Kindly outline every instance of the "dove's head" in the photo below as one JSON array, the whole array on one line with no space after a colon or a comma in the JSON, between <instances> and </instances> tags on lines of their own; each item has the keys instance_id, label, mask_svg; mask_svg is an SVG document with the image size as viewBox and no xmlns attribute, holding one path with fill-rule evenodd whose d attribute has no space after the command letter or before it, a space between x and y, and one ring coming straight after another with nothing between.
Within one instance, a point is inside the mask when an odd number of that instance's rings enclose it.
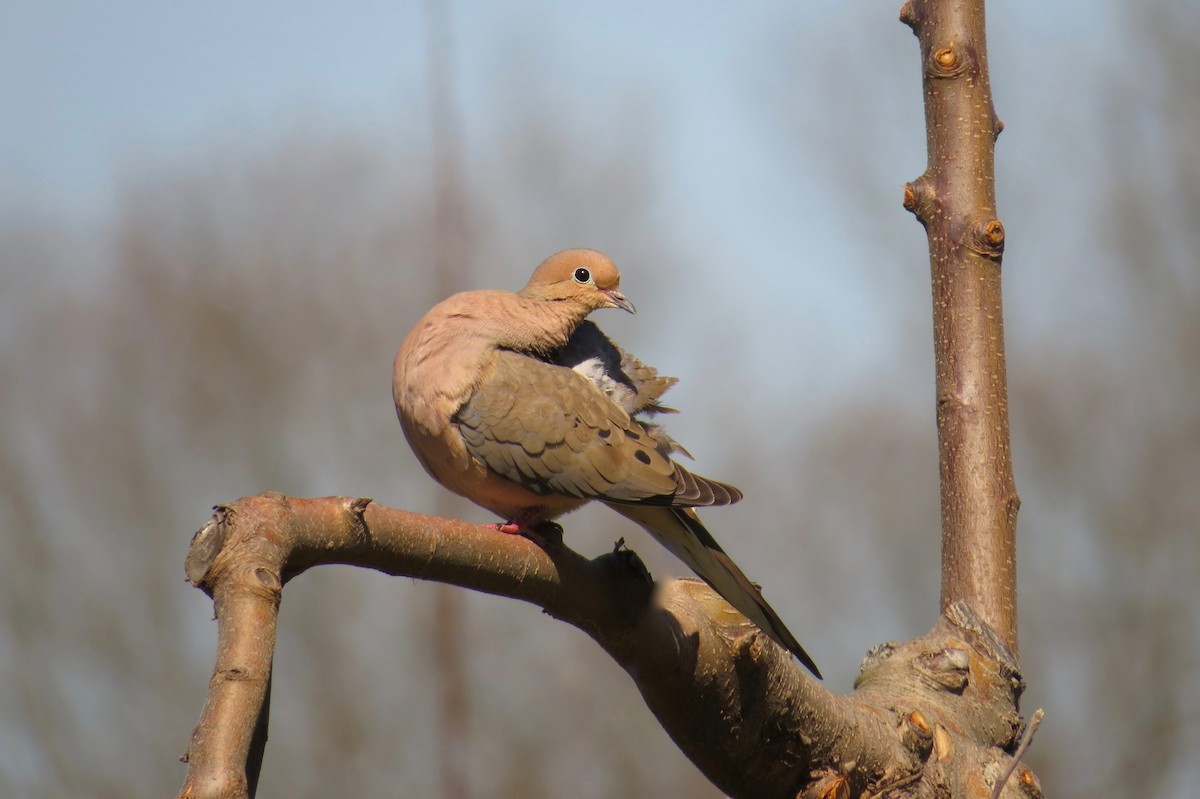
<instances>
[{"instance_id":1,"label":"dove's head","mask_svg":"<svg viewBox=\"0 0 1200 799\"><path fill-rule=\"evenodd\" d=\"M531 299L577 304L586 313L603 308L620 308L634 314L635 308L619 290L620 273L608 257L597 251L589 249L570 249L553 254L539 265L524 288L519 292L521 296Z\"/></svg>"}]
</instances>

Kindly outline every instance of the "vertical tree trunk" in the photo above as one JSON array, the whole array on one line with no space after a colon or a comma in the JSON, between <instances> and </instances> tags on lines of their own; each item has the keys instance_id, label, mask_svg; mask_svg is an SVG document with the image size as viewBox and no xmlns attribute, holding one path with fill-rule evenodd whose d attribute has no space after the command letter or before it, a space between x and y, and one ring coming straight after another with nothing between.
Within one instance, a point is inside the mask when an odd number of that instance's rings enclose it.
<instances>
[{"instance_id":1,"label":"vertical tree trunk","mask_svg":"<svg viewBox=\"0 0 1200 799\"><path fill-rule=\"evenodd\" d=\"M460 129L455 101L454 56L451 0L427 0L429 86L434 160L433 262L435 302L465 288L468 283L467 230L462 168ZM469 723L469 689L466 667L464 599L454 586L439 583L436 587L432 654L438 689L438 724L437 745L441 799L465 799L469 796L468 771L470 760ZM453 515L460 508L446 492L438 491L438 513Z\"/></svg>"},{"instance_id":2,"label":"vertical tree trunk","mask_svg":"<svg viewBox=\"0 0 1200 799\"><path fill-rule=\"evenodd\" d=\"M942 520L942 610L959 600L966 600L999 634L1014 654L1017 650L1015 531L1019 505L1011 465L1001 292L1001 261L1005 231L995 212L994 142L1003 126L994 111L988 77L983 0L907 0L901 11L901 19L912 28L920 43L927 133L928 165L924 174L905 187L904 204L923 223L928 236L932 276Z\"/></svg>"}]
</instances>

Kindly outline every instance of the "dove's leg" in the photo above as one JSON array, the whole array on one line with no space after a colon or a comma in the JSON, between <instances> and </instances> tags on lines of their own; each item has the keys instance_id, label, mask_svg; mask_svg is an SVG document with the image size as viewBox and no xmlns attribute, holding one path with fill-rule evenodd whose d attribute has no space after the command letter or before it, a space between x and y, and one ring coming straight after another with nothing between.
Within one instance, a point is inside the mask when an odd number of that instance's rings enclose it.
<instances>
[{"instance_id":1,"label":"dove's leg","mask_svg":"<svg viewBox=\"0 0 1200 799\"><path fill-rule=\"evenodd\" d=\"M510 535L520 535L543 547L552 543L561 543L563 530L561 526L550 520L530 521L538 516L536 510L524 514L505 523L486 524L485 527Z\"/></svg>"},{"instance_id":2,"label":"dove's leg","mask_svg":"<svg viewBox=\"0 0 1200 799\"><path fill-rule=\"evenodd\" d=\"M545 509L540 507L527 508L515 517L503 523L494 523L483 525L489 529L496 530L505 534L529 536L539 524L539 520Z\"/></svg>"}]
</instances>

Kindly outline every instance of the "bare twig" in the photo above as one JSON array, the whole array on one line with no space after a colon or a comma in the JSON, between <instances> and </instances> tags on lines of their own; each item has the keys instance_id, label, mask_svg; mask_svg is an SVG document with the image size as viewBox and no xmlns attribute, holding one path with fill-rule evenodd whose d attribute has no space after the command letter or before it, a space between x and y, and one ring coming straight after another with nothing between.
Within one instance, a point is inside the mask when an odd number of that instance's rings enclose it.
<instances>
[{"instance_id":1,"label":"bare twig","mask_svg":"<svg viewBox=\"0 0 1200 799\"><path fill-rule=\"evenodd\" d=\"M1012 757L1011 761L1006 770L996 782L990 799L998 799L1005 785L1016 769L1020 761L1031 745L1034 736L1041 724L1045 714L1043 708L1038 708L1032 716L1017 748Z\"/></svg>"}]
</instances>

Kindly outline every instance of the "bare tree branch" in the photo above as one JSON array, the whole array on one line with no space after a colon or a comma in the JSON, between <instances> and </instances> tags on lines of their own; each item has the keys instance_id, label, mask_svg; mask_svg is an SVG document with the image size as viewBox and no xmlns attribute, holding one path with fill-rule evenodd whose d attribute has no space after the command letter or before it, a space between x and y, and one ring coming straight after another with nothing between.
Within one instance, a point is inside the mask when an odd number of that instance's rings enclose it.
<instances>
[{"instance_id":1,"label":"bare tree branch","mask_svg":"<svg viewBox=\"0 0 1200 799\"><path fill-rule=\"evenodd\" d=\"M923 224L928 235L932 275L942 518L942 609L961 599L970 603L1002 636L1012 651L1017 651L1015 532L1019 505L1011 465L1001 292L1001 262L1005 231L995 212L994 143L1003 125L994 113L988 76L983 0L906 0L900 18L913 29L920 43L926 116L928 163L925 173L905 187L904 204Z\"/></svg>"},{"instance_id":2,"label":"bare tree branch","mask_svg":"<svg viewBox=\"0 0 1200 799\"><path fill-rule=\"evenodd\" d=\"M689 758L720 788L735 797L794 797L806 791L889 789L936 779L939 784L957 784L982 763L994 764L997 776L1008 759L999 747L1014 747L1020 724L1013 707L1022 687L1014 660L998 637L965 605L955 605L929 634L905 644L888 644L866 659L854 693L844 698L831 694L703 583L680 579L656 586L635 554L622 548L590 561L549 537L539 544L459 521L424 516L347 498L296 499L268 493L221 507L193 539L187 563L188 579L213 596L218 624L217 660L205 705L187 752L189 771L180 797L252 797L263 753L276 620L284 584L314 565L341 563L448 583L531 602L589 634L631 675L655 716Z\"/></svg>"},{"instance_id":3,"label":"bare tree branch","mask_svg":"<svg viewBox=\"0 0 1200 799\"><path fill-rule=\"evenodd\" d=\"M706 587L694 581L674 581L662 587L660 602L652 602L654 585L637 556L626 549L589 561L552 539L542 548L519 536L506 536L476 525L388 509L361 499L330 498L307 500L264 494L219 509L195 537L188 557L188 579L213 595L219 627L217 662L208 698L188 752L189 776L180 796L252 796L252 775L257 772L265 726L254 723L265 716L276 617L283 584L313 565L335 563L363 566L393 574L432 579L531 602L590 634L632 674L656 714L709 775L724 773L724 782L763 785L781 779L781 770L800 780L807 762L807 750L789 758L767 757L755 725L747 724L743 714L749 706L768 719L789 716L805 706L811 719L826 716L836 698L805 676L788 654L754 633L754 628ZM737 773L749 763L758 774ZM713 714L724 714L725 722L717 725ZM781 721L769 729L788 729Z\"/></svg>"}]
</instances>

